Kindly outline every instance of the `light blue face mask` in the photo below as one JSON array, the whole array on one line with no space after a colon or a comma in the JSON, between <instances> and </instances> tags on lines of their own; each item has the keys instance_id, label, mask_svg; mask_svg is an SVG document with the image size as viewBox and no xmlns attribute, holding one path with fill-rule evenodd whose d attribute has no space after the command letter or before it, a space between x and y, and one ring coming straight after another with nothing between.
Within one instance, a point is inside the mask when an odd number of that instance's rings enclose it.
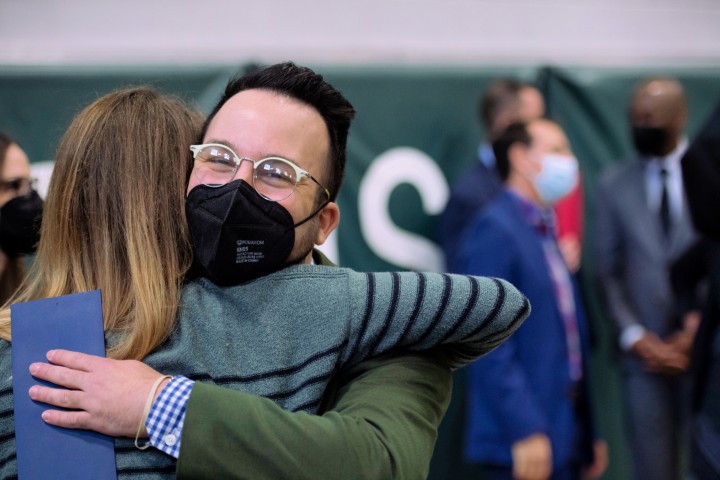
<instances>
[{"instance_id":1,"label":"light blue face mask","mask_svg":"<svg viewBox=\"0 0 720 480\"><path fill-rule=\"evenodd\" d=\"M534 179L534 185L542 202L546 205L552 205L572 191L578 180L579 169L577 160L574 156L553 154L546 154L541 159L542 169Z\"/></svg>"}]
</instances>

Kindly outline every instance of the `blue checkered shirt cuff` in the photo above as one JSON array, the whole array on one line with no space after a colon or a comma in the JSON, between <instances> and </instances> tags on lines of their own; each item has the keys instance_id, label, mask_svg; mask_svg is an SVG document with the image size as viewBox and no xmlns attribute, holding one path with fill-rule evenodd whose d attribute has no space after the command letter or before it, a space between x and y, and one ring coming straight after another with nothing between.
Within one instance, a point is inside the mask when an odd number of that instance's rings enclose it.
<instances>
[{"instance_id":1,"label":"blue checkered shirt cuff","mask_svg":"<svg viewBox=\"0 0 720 480\"><path fill-rule=\"evenodd\" d=\"M178 459L180 448L181 438L186 409L194 381L182 376L174 376L161 392L153 404L146 420L146 428L148 432L150 444L161 451Z\"/></svg>"}]
</instances>

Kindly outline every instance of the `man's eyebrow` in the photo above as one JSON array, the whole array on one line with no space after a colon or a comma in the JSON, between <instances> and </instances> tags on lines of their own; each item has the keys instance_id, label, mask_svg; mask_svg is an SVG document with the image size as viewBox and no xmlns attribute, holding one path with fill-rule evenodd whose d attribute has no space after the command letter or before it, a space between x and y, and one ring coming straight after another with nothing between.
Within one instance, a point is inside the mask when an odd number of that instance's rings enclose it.
<instances>
[{"instance_id":1,"label":"man's eyebrow","mask_svg":"<svg viewBox=\"0 0 720 480\"><path fill-rule=\"evenodd\" d=\"M238 147L229 141L224 139L212 138L202 143L207 144L218 144L223 145L230 148L231 149L237 154Z\"/></svg>"}]
</instances>

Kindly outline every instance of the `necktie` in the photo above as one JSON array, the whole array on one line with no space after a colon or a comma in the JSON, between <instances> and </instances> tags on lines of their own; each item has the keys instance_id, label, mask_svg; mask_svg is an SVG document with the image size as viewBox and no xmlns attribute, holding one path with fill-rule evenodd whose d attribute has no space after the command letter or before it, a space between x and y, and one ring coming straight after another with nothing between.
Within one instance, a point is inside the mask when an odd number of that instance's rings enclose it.
<instances>
[{"instance_id":1,"label":"necktie","mask_svg":"<svg viewBox=\"0 0 720 480\"><path fill-rule=\"evenodd\" d=\"M666 168L661 168L660 173L662 186L660 207L659 214L663 233L666 238L669 236L671 226L670 209L667 182L668 172Z\"/></svg>"},{"instance_id":2,"label":"necktie","mask_svg":"<svg viewBox=\"0 0 720 480\"><path fill-rule=\"evenodd\" d=\"M574 381L579 381L582 377L582 353L578 328L577 314L570 275L554 240L550 238L543 240L543 245L551 279L554 285L557 304L564 326L566 337L570 378Z\"/></svg>"}]
</instances>

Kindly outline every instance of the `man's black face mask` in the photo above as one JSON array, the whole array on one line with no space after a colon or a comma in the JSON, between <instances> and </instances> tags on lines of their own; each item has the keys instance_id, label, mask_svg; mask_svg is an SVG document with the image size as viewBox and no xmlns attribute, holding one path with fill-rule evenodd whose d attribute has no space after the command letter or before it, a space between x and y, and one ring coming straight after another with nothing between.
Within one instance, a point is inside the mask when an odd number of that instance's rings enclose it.
<instances>
[{"instance_id":1,"label":"man's black face mask","mask_svg":"<svg viewBox=\"0 0 720 480\"><path fill-rule=\"evenodd\" d=\"M281 268L292 251L295 237L292 217L286 209L276 202L266 200L243 180L236 180L220 187L198 186L191 190L186 201L186 211L194 252L194 273L206 277L218 285L233 285L265 275Z\"/></svg>"},{"instance_id":2,"label":"man's black face mask","mask_svg":"<svg viewBox=\"0 0 720 480\"><path fill-rule=\"evenodd\" d=\"M632 136L635 147L639 154L646 157L658 157L666 155L670 150L670 146L671 138L668 129L657 127L642 127L632 126Z\"/></svg>"},{"instance_id":3,"label":"man's black face mask","mask_svg":"<svg viewBox=\"0 0 720 480\"><path fill-rule=\"evenodd\" d=\"M284 267L292 251L295 240L295 228L312 219L325 205L323 205L306 218L295 224L289 212L279 203L265 199L243 180L236 180L220 187L198 186L192 189L186 198L186 212L194 251L193 274L207 278L217 285L226 286L234 285L266 275Z\"/></svg>"}]
</instances>

